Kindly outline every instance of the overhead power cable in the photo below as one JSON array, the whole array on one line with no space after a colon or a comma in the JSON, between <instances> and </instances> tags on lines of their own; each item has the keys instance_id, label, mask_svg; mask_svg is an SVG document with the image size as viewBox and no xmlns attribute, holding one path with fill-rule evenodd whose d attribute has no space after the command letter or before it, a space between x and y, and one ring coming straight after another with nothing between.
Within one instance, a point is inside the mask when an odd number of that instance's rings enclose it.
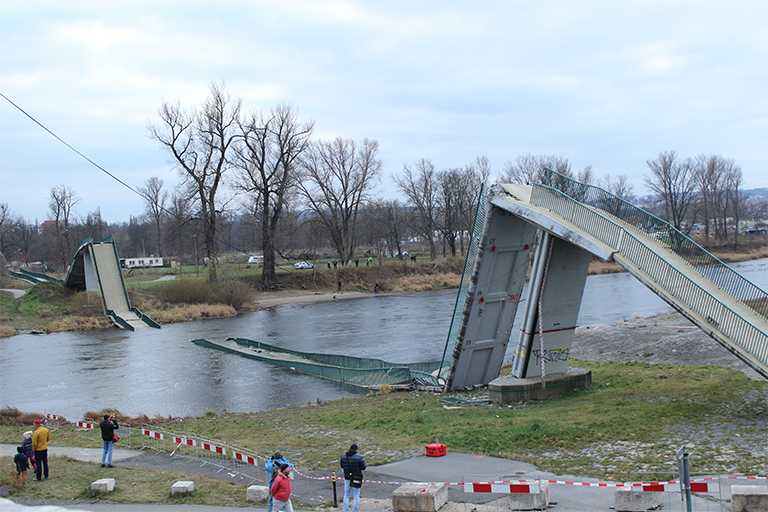
<instances>
[{"instance_id":1,"label":"overhead power cable","mask_svg":"<svg viewBox=\"0 0 768 512\"><path fill-rule=\"evenodd\" d=\"M110 177L134 193L151 203L152 199L129 185L82 153L64 140L19 106L2 93L0 91L0 96L40 127L78 155ZM219 236L219 242L237 251L250 255L249 252L234 246ZM161 206L157 205L165 212L173 217L177 217L174 213Z\"/></svg>"}]
</instances>

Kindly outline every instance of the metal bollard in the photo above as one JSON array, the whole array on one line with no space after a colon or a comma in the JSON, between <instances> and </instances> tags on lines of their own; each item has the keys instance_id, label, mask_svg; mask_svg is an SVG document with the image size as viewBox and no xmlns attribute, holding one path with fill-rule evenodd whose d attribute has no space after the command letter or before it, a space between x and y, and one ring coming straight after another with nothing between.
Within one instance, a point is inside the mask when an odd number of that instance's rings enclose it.
<instances>
[{"instance_id":1,"label":"metal bollard","mask_svg":"<svg viewBox=\"0 0 768 512\"><path fill-rule=\"evenodd\" d=\"M336 477L336 476L335 472L332 473L333 491L333 505L334 507L338 507L337 498Z\"/></svg>"}]
</instances>

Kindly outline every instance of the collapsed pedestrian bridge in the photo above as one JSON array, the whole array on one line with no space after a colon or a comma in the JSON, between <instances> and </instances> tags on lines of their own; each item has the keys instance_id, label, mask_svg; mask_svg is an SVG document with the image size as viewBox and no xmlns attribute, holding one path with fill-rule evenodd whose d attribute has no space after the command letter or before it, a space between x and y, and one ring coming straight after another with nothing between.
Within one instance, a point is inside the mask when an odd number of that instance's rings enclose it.
<instances>
[{"instance_id":1,"label":"collapsed pedestrian bridge","mask_svg":"<svg viewBox=\"0 0 768 512\"><path fill-rule=\"evenodd\" d=\"M543 389L547 382L567 374L570 352L591 256L615 262L745 363L768 379L768 295L664 221L599 188L587 185L548 170L543 184L525 185L509 184L495 185L482 196L439 375L448 390L488 384L498 377L511 338L518 334L512 361L512 375L519 379L538 378ZM525 308L524 323L512 332L516 311L521 305ZM531 271L527 296L520 297L529 267Z\"/></svg>"}]
</instances>

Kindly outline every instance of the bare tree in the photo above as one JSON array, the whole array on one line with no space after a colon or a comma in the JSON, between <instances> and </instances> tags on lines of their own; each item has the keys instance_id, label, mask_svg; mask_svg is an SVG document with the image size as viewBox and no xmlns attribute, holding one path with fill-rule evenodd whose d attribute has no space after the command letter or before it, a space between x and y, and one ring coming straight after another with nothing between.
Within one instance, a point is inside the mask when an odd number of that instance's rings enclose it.
<instances>
[{"instance_id":1,"label":"bare tree","mask_svg":"<svg viewBox=\"0 0 768 512\"><path fill-rule=\"evenodd\" d=\"M683 223L689 208L693 202L696 183L693 174L693 165L690 159L682 162L677 161L677 154L673 151L666 151L659 154L656 160L647 160L646 162L651 172L650 176L644 175L644 181L649 189L659 196L664 205L666 220L679 231L683 231Z\"/></svg>"},{"instance_id":2,"label":"bare tree","mask_svg":"<svg viewBox=\"0 0 768 512\"><path fill-rule=\"evenodd\" d=\"M190 193L182 186L173 192L170 199L168 210L169 214L165 224L164 239L167 247L171 254L182 255L187 254L191 247L195 253L197 240L196 225L194 218L192 199Z\"/></svg>"},{"instance_id":3,"label":"bare tree","mask_svg":"<svg viewBox=\"0 0 768 512\"><path fill-rule=\"evenodd\" d=\"M297 119L297 112L290 106L280 105L269 113L255 113L245 122L240 125L242 136L242 144L238 147L236 160L239 171L236 186L250 195L250 211L261 225L261 244L264 257L261 283L262 289L271 289L275 287L276 243L276 234L283 211L296 185L299 171L299 158L309 145L309 141L314 125L313 120L302 123Z\"/></svg>"},{"instance_id":4,"label":"bare tree","mask_svg":"<svg viewBox=\"0 0 768 512\"><path fill-rule=\"evenodd\" d=\"M602 180L598 180L598 186L609 192L622 200L628 201L633 196L633 187L626 175L619 175L615 180L609 174L607 174Z\"/></svg>"},{"instance_id":5,"label":"bare tree","mask_svg":"<svg viewBox=\"0 0 768 512\"><path fill-rule=\"evenodd\" d=\"M228 157L233 145L240 137L237 128L240 118L241 100L232 101L224 85L212 83L209 88L209 94L201 107L188 112L184 111L178 103L172 104L164 102L159 111L160 119L159 126L150 123L148 127L151 137L159 142L170 154L172 163L176 166L185 183L194 189L203 231L204 247L208 262L209 282L217 282L217 259L216 236L219 217L217 195L223 183L225 173L230 167Z\"/></svg>"},{"instance_id":6,"label":"bare tree","mask_svg":"<svg viewBox=\"0 0 768 512\"><path fill-rule=\"evenodd\" d=\"M0 203L0 252L7 257L9 257L10 253L9 249L13 246L11 244L10 235L19 227L19 220L13 214L9 207L8 203Z\"/></svg>"},{"instance_id":7,"label":"bare tree","mask_svg":"<svg viewBox=\"0 0 768 512\"><path fill-rule=\"evenodd\" d=\"M400 254L402 254L402 242L406 240L407 222L403 205L396 199L384 201L382 206L384 210L384 214L383 221L386 227L386 245L390 252ZM382 263L382 251L378 252L380 266Z\"/></svg>"},{"instance_id":8,"label":"bare tree","mask_svg":"<svg viewBox=\"0 0 768 512\"><path fill-rule=\"evenodd\" d=\"M409 204L416 208L416 221L413 225L414 230L429 244L430 252L430 257L433 261L438 256L434 236L437 226L438 201L437 194L437 179L434 166L429 159L421 159L414 163L412 168L405 164L403 168L404 177L394 176L394 180L399 189L406 195Z\"/></svg>"},{"instance_id":9,"label":"bare tree","mask_svg":"<svg viewBox=\"0 0 768 512\"><path fill-rule=\"evenodd\" d=\"M70 229L70 223L76 205L79 204L80 200L71 188L63 184L51 189L49 201L49 213L53 222L53 227L50 231L54 236L53 246L55 252L49 255L57 265L62 266L66 264L73 255L74 248L74 243Z\"/></svg>"},{"instance_id":10,"label":"bare tree","mask_svg":"<svg viewBox=\"0 0 768 512\"><path fill-rule=\"evenodd\" d=\"M549 184L551 179L546 172L547 167L567 177L572 177L572 173L570 164L567 158L559 157L553 155L549 156L544 155L538 156L528 154L526 155L517 157L514 162L509 161L505 162L503 173L497 182L502 183L510 183L531 184L536 183Z\"/></svg>"},{"instance_id":11,"label":"bare tree","mask_svg":"<svg viewBox=\"0 0 768 512\"><path fill-rule=\"evenodd\" d=\"M164 181L157 177L151 177L145 181L144 187L138 187L138 190L142 196L145 204L145 216L153 225L155 230L157 253L159 256L163 256L162 235L162 228L166 213L166 206L169 194L168 191L163 190Z\"/></svg>"},{"instance_id":12,"label":"bare tree","mask_svg":"<svg viewBox=\"0 0 768 512\"><path fill-rule=\"evenodd\" d=\"M303 159L303 180L299 183L299 188L308 205L329 232L333 244L342 262L352 258L357 244L357 217L361 205L369 200L370 191L378 178L383 164L378 157L379 146L377 141L366 139L359 143L349 139L336 138L332 141L321 141L313 143Z\"/></svg>"},{"instance_id":13,"label":"bare tree","mask_svg":"<svg viewBox=\"0 0 768 512\"><path fill-rule=\"evenodd\" d=\"M724 164L728 194L727 201L730 205L730 209L734 219L734 247L738 245L738 238L740 215L740 211L743 205L743 198L740 191L743 187L744 182L743 173L741 167L735 164L734 159L726 159ZM725 214L727 220L727 210Z\"/></svg>"}]
</instances>

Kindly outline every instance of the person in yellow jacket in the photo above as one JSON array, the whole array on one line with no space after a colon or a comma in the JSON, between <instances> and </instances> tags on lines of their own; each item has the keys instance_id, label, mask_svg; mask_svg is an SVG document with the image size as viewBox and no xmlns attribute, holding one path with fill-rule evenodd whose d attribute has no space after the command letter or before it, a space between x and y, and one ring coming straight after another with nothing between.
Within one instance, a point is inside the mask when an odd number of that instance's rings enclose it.
<instances>
[{"instance_id":1,"label":"person in yellow jacket","mask_svg":"<svg viewBox=\"0 0 768 512\"><path fill-rule=\"evenodd\" d=\"M34 420L35 430L32 437L32 444L37 466L36 471L36 476L35 481L41 481L43 476L47 480L49 477L49 471L47 455L48 448L48 444L50 440L50 433L48 429L42 425L41 420Z\"/></svg>"}]
</instances>

